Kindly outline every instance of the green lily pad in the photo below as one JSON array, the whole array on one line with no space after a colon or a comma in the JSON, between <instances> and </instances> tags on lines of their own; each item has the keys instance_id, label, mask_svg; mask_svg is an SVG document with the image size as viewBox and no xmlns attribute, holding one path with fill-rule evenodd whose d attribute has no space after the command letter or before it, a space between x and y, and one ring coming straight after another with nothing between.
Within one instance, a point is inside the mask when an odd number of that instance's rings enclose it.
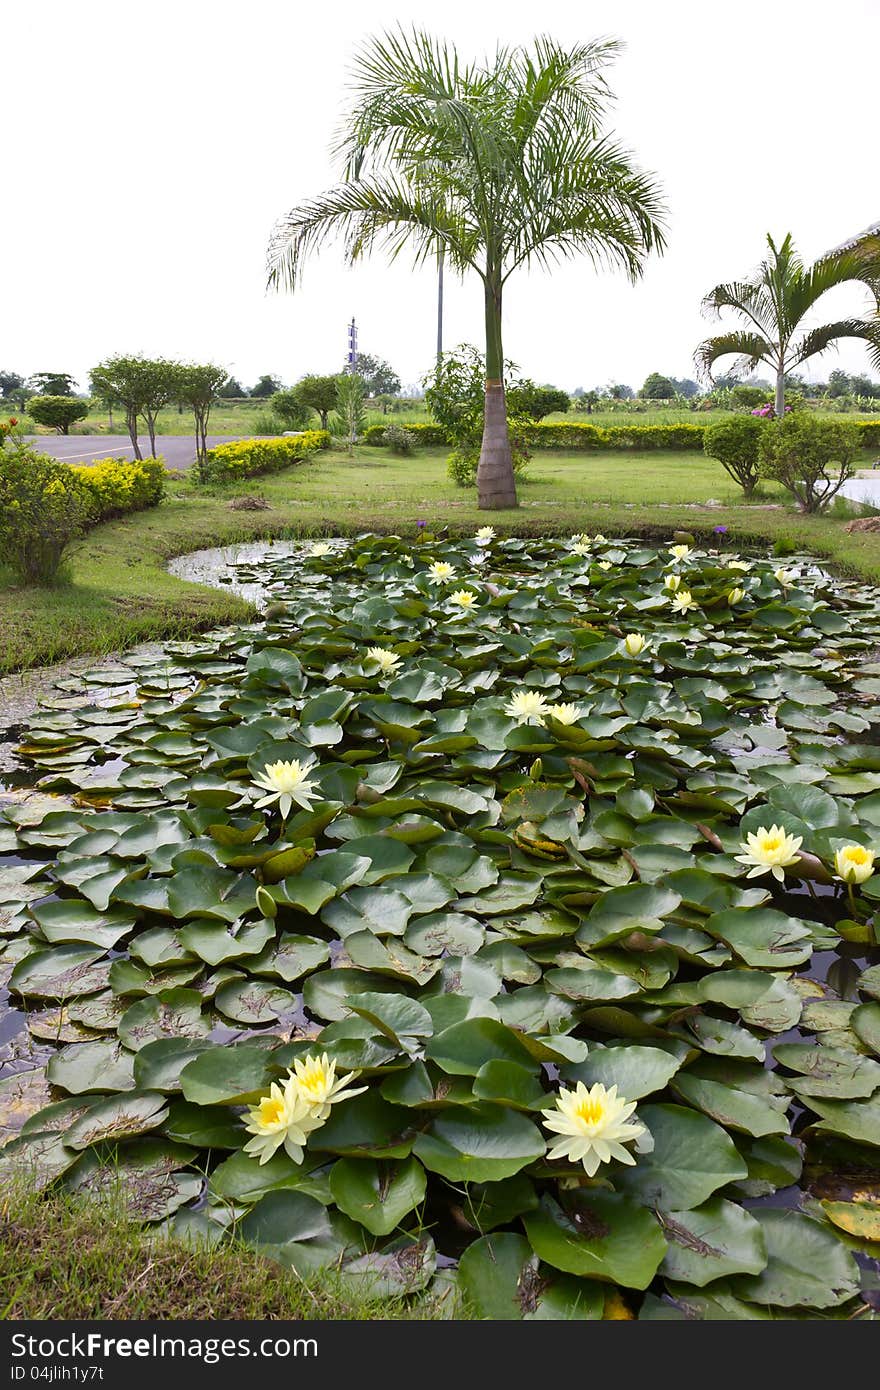
<instances>
[{"instance_id":1,"label":"green lily pad","mask_svg":"<svg viewBox=\"0 0 880 1390\"><path fill-rule=\"evenodd\" d=\"M647 1205L667 1210L691 1210L704 1202L727 1183L746 1177L748 1169L725 1130L705 1116L681 1106L662 1104L641 1107L637 1113L639 1120L646 1125L654 1141L653 1152L639 1156L636 1166L615 1173L615 1185Z\"/></svg>"},{"instance_id":2,"label":"green lily pad","mask_svg":"<svg viewBox=\"0 0 880 1390\"><path fill-rule=\"evenodd\" d=\"M339 1159L330 1172L330 1189L338 1208L377 1237L390 1234L410 1212L416 1209L424 1199L427 1183L424 1169L416 1159L410 1158L399 1162L362 1159Z\"/></svg>"},{"instance_id":3,"label":"green lily pad","mask_svg":"<svg viewBox=\"0 0 880 1390\"><path fill-rule=\"evenodd\" d=\"M554 1268L565 1272L619 1284L627 1288L646 1289L654 1277L666 1253L666 1243L657 1220L643 1205L625 1196L598 1190L571 1194L571 1204L564 1209L551 1199L546 1197L538 1210L526 1214L523 1219L528 1239L539 1258Z\"/></svg>"},{"instance_id":4,"label":"green lily pad","mask_svg":"<svg viewBox=\"0 0 880 1390\"><path fill-rule=\"evenodd\" d=\"M427 1168L453 1182L481 1182L496 1181L512 1176L545 1152L545 1142L538 1128L522 1114L490 1105L482 1105L456 1111L451 1109L438 1113L427 1131L416 1139L413 1151Z\"/></svg>"},{"instance_id":5,"label":"green lily pad","mask_svg":"<svg viewBox=\"0 0 880 1390\"><path fill-rule=\"evenodd\" d=\"M559 1273L540 1263L525 1237L512 1233L501 1232L473 1242L464 1253L459 1263L458 1282L471 1306L480 1318L496 1320L594 1320L603 1318L604 1293L600 1284Z\"/></svg>"}]
</instances>

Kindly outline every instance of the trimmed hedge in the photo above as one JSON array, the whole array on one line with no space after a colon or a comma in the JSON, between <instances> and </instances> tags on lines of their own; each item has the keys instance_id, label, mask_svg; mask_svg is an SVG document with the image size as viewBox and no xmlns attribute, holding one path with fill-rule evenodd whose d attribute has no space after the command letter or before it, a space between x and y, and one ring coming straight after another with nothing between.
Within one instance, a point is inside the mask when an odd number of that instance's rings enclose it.
<instances>
[{"instance_id":1,"label":"trimmed hedge","mask_svg":"<svg viewBox=\"0 0 880 1390\"><path fill-rule=\"evenodd\" d=\"M704 435L713 422L708 420L704 423L689 423L653 425L620 425L601 427L584 422L534 423L524 430L526 441L532 448L576 452L631 450L699 451L702 447ZM413 423L406 426L418 445L442 447L451 443L441 426L431 423ZM860 447L867 449L880 448L880 421L855 422L860 434ZM374 447L385 447L384 435L386 426L374 424L365 431L362 443Z\"/></svg>"},{"instance_id":2,"label":"trimmed hedge","mask_svg":"<svg viewBox=\"0 0 880 1390\"><path fill-rule=\"evenodd\" d=\"M70 470L77 478L83 489L89 522L93 524L110 518L157 505L163 495L166 472L162 458L140 460L106 459L89 466L72 466Z\"/></svg>"},{"instance_id":3,"label":"trimmed hedge","mask_svg":"<svg viewBox=\"0 0 880 1390\"><path fill-rule=\"evenodd\" d=\"M206 484L230 483L265 474L277 472L306 459L319 450L329 448L331 435L325 430L307 430L296 435L245 440L219 445L207 452L205 459L196 466L199 481Z\"/></svg>"}]
</instances>

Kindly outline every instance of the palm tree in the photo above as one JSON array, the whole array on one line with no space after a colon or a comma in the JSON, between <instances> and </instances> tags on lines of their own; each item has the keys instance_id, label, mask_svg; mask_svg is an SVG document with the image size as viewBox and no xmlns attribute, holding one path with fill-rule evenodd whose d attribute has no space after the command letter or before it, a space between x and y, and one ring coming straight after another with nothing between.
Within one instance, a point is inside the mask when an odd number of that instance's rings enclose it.
<instances>
[{"instance_id":1,"label":"palm tree","mask_svg":"<svg viewBox=\"0 0 880 1390\"><path fill-rule=\"evenodd\" d=\"M503 386L502 301L507 279L521 266L550 264L577 254L621 267L636 280L650 251L664 248L658 187L600 127L610 94L603 72L620 47L614 42L586 43L566 51L546 37L528 47L503 48L481 63L463 63L453 48L417 30L372 39L355 61L353 105L336 148L344 171L340 184L294 209L277 225L269 250L269 285L293 289L305 258L333 233L342 232L350 263L384 242L392 258L411 243L417 264L435 261L440 252L458 273L475 270L484 284L486 371L484 427L478 474L480 508L517 506Z\"/></svg>"},{"instance_id":2,"label":"palm tree","mask_svg":"<svg viewBox=\"0 0 880 1390\"><path fill-rule=\"evenodd\" d=\"M770 254L750 279L719 284L703 299L704 312L718 316L725 307L735 310L748 326L706 339L695 352L696 367L708 376L715 361L730 354L740 354L739 368L753 371L762 361L775 373L775 415L783 416L785 375L808 359L827 350L842 338L862 338L876 354L880 348L880 321L876 314L880 285L880 238L870 238L856 246L829 254L808 268L804 266L788 233L778 248L770 235L766 236ZM804 322L822 296L831 289L855 280L866 284L875 298L874 314L868 317L843 319L812 328L804 327Z\"/></svg>"}]
</instances>

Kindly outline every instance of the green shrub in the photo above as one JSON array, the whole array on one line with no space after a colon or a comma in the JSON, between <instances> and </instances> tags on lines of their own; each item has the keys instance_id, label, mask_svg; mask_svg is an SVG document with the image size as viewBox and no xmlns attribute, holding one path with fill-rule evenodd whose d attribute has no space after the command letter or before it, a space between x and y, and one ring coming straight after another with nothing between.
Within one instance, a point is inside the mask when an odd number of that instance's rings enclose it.
<instances>
[{"instance_id":1,"label":"green shrub","mask_svg":"<svg viewBox=\"0 0 880 1390\"><path fill-rule=\"evenodd\" d=\"M412 435L417 446L440 447L447 445L451 442L444 427L432 422L416 422L406 426L407 431ZM361 436L361 444L373 447L387 447L385 436L388 426L380 423L368 426Z\"/></svg>"},{"instance_id":2,"label":"green shrub","mask_svg":"<svg viewBox=\"0 0 880 1390\"><path fill-rule=\"evenodd\" d=\"M880 448L880 422L868 421L866 422L856 422L855 428L858 430L860 447L867 449L875 449Z\"/></svg>"},{"instance_id":3,"label":"green shrub","mask_svg":"<svg viewBox=\"0 0 880 1390\"><path fill-rule=\"evenodd\" d=\"M762 474L777 481L791 493L804 512L813 514L824 510L846 481L853 476L856 458L861 442L858 431L851 424L836 420L819 419L801 412L773 421L763 433L760 442L760 468Z\"/></svg>"},{"instance_id":4,"label":"green shrub","mask_svg":"<svg viewBox=\"0 0 880 1390\"><path fill-rule=\"evenodd\" d=\"M68 465L40 454L18 440L0 449L0 564L7 566L21 584L50 584L56 577L66 546L84 531L89 519L89 506L85 489Z\"/></svg>"},{"instance_id":5,"label":"green shrub","mask_svg":"<svg viewBox=\"0 0 880 1390\"><path fill-rule=\"evenodd\" d=\"M89 466L74 466L70 470L81 482L87 502L89 520L94 523L130 512L141 510L157 505L163 496L166 472L162 458L149 458L144 460L106 459Z\"/></svg>"},{"instance_id":6,"label":"green shrub","mask_svg":"<svg viewBox=\"0 0 880 1390\"><path fill-rule=\"evenodd\" d=\"M40 425L55 429L63 435L67 435L71 424L86 417L89 410L89 402L75 397L46 395L33 397L27 403L26 409L29 416Z\"/></svg>"},{"instance_id":7,"label":"green shrub","mask_svg":"<svg viewBox=\"0 0 880 1390\"><path fill-rule=\"evenodd\" d=\"M390 425L384 430L383 443L393 454L400 456L409 456L413 454L416 440L414 434L408 429L398 425Z\"/></svg>"},{"instance_id":8,"label":"green shrub","mask_svg":"<svg viewBox=\"0 0 880 1390\"><path fill-rule=\"evenodd\" d=\"M459 487L475 487L480 454L480 447L455 449L449 456L447 462L447 474ZM510 439L514 474L518 478L522 477L531 457L517 432L517 422L510 421Z\"/></svg>"},{"instance_id":9,"label":"green shrub","mask_svg":"<svg viewBox=\"0 0 880 1390\"><path fill-rule=\"evenodd\" d=\"M277 472L306 459L319 450L329 447L330 437L327 431L311 430L295 435L263 439L252 439L219 445L208 451L204 461L196 467L199 482L210 484L226 484L269 473Z\"/></svg>"},{"instance_id":10,"label":"green shrub","mask_svg":"<svg viewBox=\"0 0 880 1390\"><path fill-rule=\"evenodd\" d=\"M254 435L264 437L276 437L282 434L285 428L284 422L269 409L264 409L256 412L249 419L248 423Z\"/></svg>"},{"instance_id":11,"label":"green shrub","mask_svg":"<svg viewBox=\"0 0 880 1390\"><path fill-rule=\"evenodd\" d=\"M759 454L760 440L767 426L765 420L749 415L737 415L714 423L705 430L703 438L703 448L706 455L719 461L733 480L741 487L746 498L751 498L759 481Z\"/></svg>"}]
</instances>

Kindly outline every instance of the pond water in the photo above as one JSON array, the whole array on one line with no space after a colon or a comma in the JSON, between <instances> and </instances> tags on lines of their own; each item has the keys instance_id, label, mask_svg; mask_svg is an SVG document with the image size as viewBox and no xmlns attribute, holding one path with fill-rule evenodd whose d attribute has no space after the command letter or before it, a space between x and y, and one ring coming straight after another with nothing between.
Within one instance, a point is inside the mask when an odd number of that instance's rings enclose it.
<instances>
[{"instance_id":1,"label":"pond water","mask_svg":"<svg viewBox=\"0 0 880 1390\"><path fill-rule=\"evenodd\" d=\"M872 851L880 824L880 614L873 589L829 577L815 561L660 548L641 541L440 541L419 537L247 544L180 557L172 572L242 594L260 614L253 623L59 670L11 703L0 805L0 1132L13 1135L6 1162L97 1196L120 1169L136 1214L216 1240L235 1219L245 1237L303 1271L333 1262L395 1294L461 1285L483 1315L552 1316L601 1316L611 1286L636 1317L871 1316L880 1290L880 972L873 874L849 892L832 874L841 845ZM245 1153L241 1113L292 1065L318 1052L359 1073L363 1093L325 1106L300 1159L280 1148L264 1169ZM590 1183L578 1157L547 1160L541 1110L576 1085L614 1084L636 1107L635 1164L608 1163ZM792 839L786 875L744 877L742 839L772 825ZM274 763L296 762L297 771L259 788Z\"/></svg>"}]
</instances>

